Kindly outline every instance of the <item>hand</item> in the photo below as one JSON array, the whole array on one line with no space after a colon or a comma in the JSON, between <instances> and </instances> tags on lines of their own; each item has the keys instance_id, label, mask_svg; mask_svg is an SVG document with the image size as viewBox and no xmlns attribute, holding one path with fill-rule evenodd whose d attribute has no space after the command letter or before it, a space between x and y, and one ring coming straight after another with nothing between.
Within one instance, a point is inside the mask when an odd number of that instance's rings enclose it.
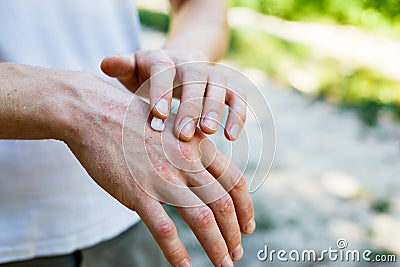
<instances>
[{"instance_id":1,"label":"hand","mask_svg":"<svg viewBox=\"0 0 400 267\"><path fill-rule=\"evenodd\" d=\"M178 237L175 226L163 209L159 199L164 202L197 204L191 207L180 205L177 210L192 229L215 266L233 266L229 258L239 259L242 255L240 230L244 233L252 233L255 228L253 209L244 178L239 170L217 151L203 134L197 129L191 142L182 142L173 136L173 114L166 122L166 130L162 133L151 130L148 125L149 105L135 97L130 101L132 94L122 91L91 75L78 72L62 71L5 63L1 63L0 73L4 74L0 82L0 125L1 130L0 138L13 139L56 139L64 141L96 182L124 205L138 213L149 228L168 260L175 266L190 266L190 260L184 246ZM128 112L124 125L124 116L129 106ZM167 181L173 186L163 186ZM164 176L159 175L160 170Z\"/></svg>"},{"instance_id":2,"label":"hand","mask_svg":"<svg viewBox=\"0 0 400 267\"><path fill-rule=\"evenodd\" d=\"M158 50L141 50L133 54L106 57L102 62L101 68L107 75L117 78L125 87L134 92L147 80L151 77L149 91L144 96L149 97L152 114L156 117L163 120L167 118L170 112L171 101L173 96L179 97L181 102L179 107L174 125L174 132L181 140L188 141L193 139L198 119L201 116L200 127L205 134L212 134L217 131L224 108L224 104L228 105L230 109L225 128L225 135L228 140L235 140L239 135L243 127L246 117L246 106L245 101L246 97L244 92L236 92L226 87L228 78L223 73L212 66L204 63L192 64L183 64L196 61L205 57L170 49L160 49ZM172 90L176 84L184 86Z\"/></svg>"},{"instance_id":3,"label":"hand","mask_svg":"<svg viewBox=\"0 0 400 267\"><path fill-rule=\"evenodd\" d=\"M176 227L165 211L159 200L174 202L182 200L201 204L194 207L176 207L179 213L192 230L215 266L233 266L231 259L236 260L240 259L243 253L241 245L241 231L247 234L253 232L255 228L253 208L242 173L220 152L212 147L206 136L197 128L191 142L182 142L175 137L173 131L174 114L166 120L166 130L161 133L152 130L149 126L148 115L150 111L150 106L135 96L129 106L132 95L117 89L98 79L85 75L76 75L70 88L81 88L72 95L78 99L71 102L72 107L66 113L68 118L62 138L67 144L94 180L109 193L127 207L137 212L149 229L168 260L174 266L191 266L189 255L177 234ZM215 181L210 191L191 190L186 186L201 186ZM162 186L161 179L172 183L171 188ZM181 193L177 194L176 187L181 186ZM124 123L124 116L128 106L128 111ZM208 199L213 202L206 205ZM123 130L123 141L120 139ZM189 168L183 172L181 168ZM157 173L162 172L162 177ZM190 172L195 169L199 171Z\"/></svg>"}]
</instances>

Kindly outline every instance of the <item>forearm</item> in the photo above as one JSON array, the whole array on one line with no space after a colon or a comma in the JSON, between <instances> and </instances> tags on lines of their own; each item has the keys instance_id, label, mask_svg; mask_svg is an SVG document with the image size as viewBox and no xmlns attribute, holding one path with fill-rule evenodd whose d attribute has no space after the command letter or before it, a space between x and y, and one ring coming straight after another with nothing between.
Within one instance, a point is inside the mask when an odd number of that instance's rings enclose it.
<instances>
[{"instance_id":1,"label":"forearm","mask_svg":"<svg viewBox=\"0 0 400 267\"><path fill-rule=\"evenodd\" d=\"M59 106L59 102L56 97L60 95L60 88L56 84L54 77L57 76L56 71L52 71L48 69L32 67L10 63L0 63L0 139L44 139L57 138L57 131L61 122L60 116L63 111Z\"/></svg>"},{"instance_id":2,"label":"forearm","mask_svg":"<svg viewBox=\"0 0 400 267\"><path fill-rule=\"evenodd\" d=\"M0 139L56 139L68 142L72 140L81 138L80 134L87 133L96 129L103 121L117 116L121 119L132 95L112 86L99 78L86 73L27 66L11 63L0 63ZM144 101L134 98L138 106Z\"/></svg>"},{"instance_id":3,"label":"forearm","mask_svg":"<svg viewBox=\"0 0 400 267\"><path fill-rule=\"evenodd\" d=\"M220 0L171 0L172 11L170 28L166 45L165 46L166 49L179 50L193 54L201 60L205 60L216 61L222 57L226 49L228 41L228 28L226 18L226 7L224 1Z\"/></svg>"}]
</instances>

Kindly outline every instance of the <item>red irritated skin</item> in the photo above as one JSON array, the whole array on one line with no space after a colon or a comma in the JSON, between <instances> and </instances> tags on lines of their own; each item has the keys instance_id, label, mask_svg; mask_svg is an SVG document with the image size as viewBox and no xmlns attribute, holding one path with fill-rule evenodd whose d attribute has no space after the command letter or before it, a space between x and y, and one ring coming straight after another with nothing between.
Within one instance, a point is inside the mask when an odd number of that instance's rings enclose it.
<instances>
[{"instance_id":1,"label":"red irritated skin","mask_svg":"<svg viewBox=\"0 0 400 267\"><path fill-rule=\"evenodd\" d=\"M173 127L175 119L173 113L166 122L161 145L159 132L150 129L148 115L151 111L149 105L131 93L120 90L92 75L80 72L65 71L20 65L12 63L0 63L0 139L55 139L65 142L96 183L124 205L137 212L149 229L168 260L174 266L191 266L190 258L183 243L178 237L175 225L162 207L161 203L143 191L144 187L154 192L160 192L168 196L174 196L174 191L167 191L155 182L158 174L152 164L147 164L150 156L155 165L162 169L166 179L173 179L174 183L198 186L209 182L220 176L224 177L223 189L233 188L219 199L211 203L194 207L177 207L178 212L190 227L212 262L216 266L233 266L232 260L239 260L243 253L241 242L241 233L252 233L255 228L253 206L247 190L245 180L240 171L218 151L208 150L200 151L201 143L208 138L197 128L190 142L179 141L175 136ZM195 176L187 172L175 168L165 157L163 146L167 147L174 162L185 164L185 159L201 159L197 164L201 167L208 166ZM125 156L130 159L130 168L134 169L136 177L132 177L125 160ZM199 199L204 198L188 190L187 195ZM122 128L124 132L124 147L128 148L124 154L121 137ZM145 139L148 153L142 153ZM124 116L129 105L128 119L124 122ZM210 163L204 164L207 159L215 159ZM215 157L209 153L217 153ZM184 152L185 157L179 157ZM138 180L143 184L139 185Z\"/></svg>"}]
</instances>

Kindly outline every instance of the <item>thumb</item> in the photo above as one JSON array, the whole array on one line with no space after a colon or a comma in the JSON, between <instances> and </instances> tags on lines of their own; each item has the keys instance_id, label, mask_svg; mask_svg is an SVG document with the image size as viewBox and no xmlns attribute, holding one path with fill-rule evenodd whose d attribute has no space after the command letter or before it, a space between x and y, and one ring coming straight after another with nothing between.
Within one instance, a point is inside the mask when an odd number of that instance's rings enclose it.
<instances>
[{"instance_id":1,"label":"thumb","mask_svg":"<svg viewBox=\"0 0 400 267\"><path fill-rule=\"evenodd\" d=\"M109 56L103 59L100 66L101 70L107 75L111 77L116 78L126 87L130 90L136 90L138 84L135 66L135 58L134 54L126 54L122 55L115 55Z\"/></svg>"}]
</instances>

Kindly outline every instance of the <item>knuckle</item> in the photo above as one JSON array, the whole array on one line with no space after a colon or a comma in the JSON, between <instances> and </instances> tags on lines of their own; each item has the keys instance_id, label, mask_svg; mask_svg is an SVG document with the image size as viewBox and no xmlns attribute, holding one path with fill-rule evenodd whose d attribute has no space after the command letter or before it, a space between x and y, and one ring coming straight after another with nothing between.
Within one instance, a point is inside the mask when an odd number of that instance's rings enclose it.
<instances>
[{"instance_id":1,"label":"knuckle","mask_svg":"<svg viewBox=\"0 0 400 267\"><path fill-rule=\"evenodd\" d=\"M196 64L195 66L191 65L183 66L185 75L186 76L192 77L192 76L205 78L206 77L208 76L208 72L206 68L202 66Z\"/></svg>"},{"instance_id":2,"label":"knuckle","mask_svg":"<svg viewBox=\"0 0 400 267\"><path fill-rule=\"evenodd\" d=\"M174 63L171 60L167 59L157 59L151 62L151 71L155 73L157 73L162 71L163 75L175 75Z\"/></svg>"},{"instance_id":3,"label":"knuckle","mask_svg":"<svg viewBox=\"0 0 400 267\"><path fill-rule=\"evenodd\" d=\"M161 58L157 58L154 62L153 65L160 66L162 66L169 67L174 65L174 63L170 58L166 57L159 57Z\"/></svg>"},{"instance_id":4,"label":"knuckle","mask_svg":"<svg viewBox=\"0 0 400 267\"><path fill-rule=\"evenodd\" d=\"M253 217L254 210L253 203L249 200L242 204L240 208L242 208L240 209L244 212L245 218L247 215L246 221L252 217Z\"/></svg>"},{"instance_id":5,"label":"knuckle","mask_svg":"<svg viewBox=\"0 0 400 267\"><path fill-rule=\"evenodd\" d=\"M213 70L209 73L209 76L214 82L216 84L224 88L225 88L228 82L228 79L225 73L219 72L221 71Z\"/></svg>"},{"instance_id":6,"label":"knuckle","mask_svg":"<svg viewBox=\"0 0 400 267\"><path fill-rule=\"evenodd\" d=\"M217 85L213 84L213 85L210 89L210 87L207 88L207 92L205 98L205 100L209 102L209 104L218 105L222 105L222 107L225 103L225 89L220 87Z\"/></svg>"},{"instance_id":7,"label":"knuckle","mask_svg":"<svg viewBox=\"0 0 400 267\"><path fill-rule=\"evenodd\" d=\"M232 213L234 210L234 204L232 199L228 194L224 196L216 202L216 207L219 213L226 214Z\"/></svg>"},{"instance_id":8,"label":"knuckle","mask_svg":"<svg viewBox=\"0 0 400 267\"><path fill-rule=\"evenodd\" d=\"M238 172L240 171L236 171L234 175L232 176L235 177L241 177L238 181L234 187L233 190L241 192L247 191L247 186L246 181L243 176L242 178L241 175L242 174Z\"/></svg>"},{"instance_id":9,"label":"knuckle","mask_svg":"<svg viewBox=\"0 0 400 267\"><path fill-rule=\"evenodd\" d=\"M254 217L254 212L253 205L251 201L244 201L246 202L242 203L237 211L237 217L240 227L240 228L244 229L246 224L248 223L250 219Z\"/></svg>"},{"instance_id":10,"label":"knuckle","mask_svg":"<svg viewBox=\"0 0 400 267\"><path fill-rule=\"evenodd\" d=\"M170 221L162 221L164 222L160 222L155 228L155 233L158 238L170 238L175 234L176 230L176 228L174 224Z\"/></svg>"},{"instance_id":11,"label":"knuckle","mask_svg":"<svg viewBox=\"0 0 400 267\"><path fill-rule=\"evenodd\" d=\"M236 229L232 230L231 235L227 238L227 242L231 244L235 244L234 248L235 246L236 248L236 245L240 244L241 240L241 232L239 227L235 227L235 228Z\"/></svg>"},{"instance_id":12,"label":"knuckle","mask_svg":"<svg viewBox=\"0 0 400 267\"><path fill-rule=\"evenodd\" d=\"M183 100L185 101L183 105L184 105L187 110L196 110L196 111L202 108L202 104L203 98L199 96L191 95L192 96L188 96L187 99Z\"/></svg>"},{"instance_id":13,"label":"knuckle","mask_svg":"<svg viewBox=\"0 0 400 267\"><path fill-rule=\"evenodd\" d=\"M200 114L202 107L201 99L197 99L193 98L194 99L188 99L183 102L182 101L181 107L180 107L178 112L181 112L182 115L187 115L197 119Z\"/></svg>"},{"instance_id":14,"label":"knuckle","mask_svg":"<svg viewBox=\"0 0 400 267\"><path fill-rule=\"evenodd\" d=\"M210 208L208 207L203 207L199 208L196 215L195 216L195 226L200 229L203 229L208 228L212 226L214 221L214 217L212 212Z\"/></svg>"},{"instance_id":15,"label":"knuckle","mask_svg":"<svg viewBox=\"0 0 400 267\"><path fill-rule=\"evenodd\" d=\"M167 252L166 253L166 257L173 265L177 263L179 264L180 263L179 259L182 258L181 251L180 247L170 247L173 249L171 249Z\"/></svg>"},{"instance_id":16,"label":"knuckle","mask_svg":"<svg viewBox=\"0 0 400 267\"><path fill-rule=\"evenodd\" d=\"M152 66L157 67L163 66L168 67L172 66L174 65L174 61L164 52L160 50L152 50L148 55L149 58L152 63Z\"/></svg>"}]
</instances>

